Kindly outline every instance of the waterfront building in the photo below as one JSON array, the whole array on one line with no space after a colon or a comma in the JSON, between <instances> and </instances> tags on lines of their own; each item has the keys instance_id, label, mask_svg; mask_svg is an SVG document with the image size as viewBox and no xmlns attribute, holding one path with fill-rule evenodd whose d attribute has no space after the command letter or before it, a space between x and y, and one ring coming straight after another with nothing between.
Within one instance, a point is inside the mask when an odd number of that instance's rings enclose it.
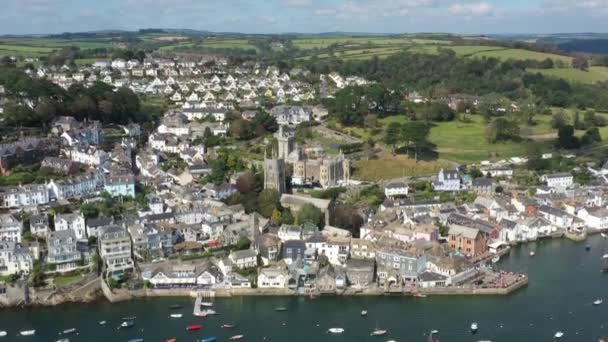
<instances>
[{"instance_id":1,"label":"waterfront building","mask_svg":"<svg viewBox=\"0 0 608 342\"><path fill-rule=\"evenodd\" d=\"M130 271L134 269L134 263L132 257L132 242L127 230L119 226L112 226L105 229L99 236L99 253L104 263L106 274L120 274L126 271Z\"/></svg>"},{"instance_id":2,"label":"waterfront building","mask_svg":"<svg viewBox=\"0 0 608 342\"><path fill-rule=\"evenodd\" d=\"M78 264L83 260L83 256L78 247L78 240L74 231L72 230L61 230L57 231L51 232L47 240L47 247L48 253L46 261L51 264L56 272L69 272L78 268Z\"/></svg>"},{"instance_id":3,"label":"waterfront building","mask_svg":"<svg viewBox=\"0 0 608 342\"><path fill-rule=\"evenodd\" d=\"M463 226L456 224L450 224L448 235L448 242L451 248L459 252L468 257L472 257L484 254L488 251L488 246L489 236L487 233L480 229Z\"/></svg>"},{"instance_id":4,"label":"waterfront building","mask_svg":"<svg viewBox=\"0 0 608 342\"><path fill-rule=\"evenodd\" d=\"M0 276L7 276L17 274L24 274L26 275L30 273L33 267L33 258L28 249L20 243L12 241L0 241Z\"/></svg>"},{"instance_id":5,"label":"waterfront building","mask_svg":"<svg viewBox=\"0 0 608 342\"><path fill-rule=\"evenodd\" d=\"M266 268L260 269L257 279L258 288L278 288L282 289L287 287L289 276L287 269L284 264L279 264Z\"/></svg>"}]
</instances>

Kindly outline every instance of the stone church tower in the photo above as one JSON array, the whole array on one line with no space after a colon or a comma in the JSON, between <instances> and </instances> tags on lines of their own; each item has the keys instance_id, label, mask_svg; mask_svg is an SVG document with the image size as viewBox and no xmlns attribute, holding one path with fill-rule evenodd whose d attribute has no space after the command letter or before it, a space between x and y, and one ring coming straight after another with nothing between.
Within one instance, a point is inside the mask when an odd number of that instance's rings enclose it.
<instances>
[{"instance_id":1,"label":"stone church tower","mask_svg":"<svg viewBox=\"0 0 608 342\"><path fill-rule=\"evenodd\" d=\"M273 189L277 191L281 194L286 192L285 165L284 159L278 158L280 159L264 159L264 189Z\"/></svg>"}]
</instances>

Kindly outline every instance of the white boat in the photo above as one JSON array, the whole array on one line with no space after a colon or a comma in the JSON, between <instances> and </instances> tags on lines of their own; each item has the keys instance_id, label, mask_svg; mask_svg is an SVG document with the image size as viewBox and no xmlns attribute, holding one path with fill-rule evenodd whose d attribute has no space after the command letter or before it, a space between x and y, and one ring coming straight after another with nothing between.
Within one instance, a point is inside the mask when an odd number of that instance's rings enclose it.
<instances>
[{"instance_id":1,"label":"white boat","mask_svg":"<svg viewBox=\"0 0 608 342\"><path fill-rule=\"evenodd\" d=\"M240 340L244 338L244 335L235 335L231 337L230 336L229 340Z\"/></svg>"},{"instance_id":2,"label":"white boat","mask_svg":"<svg viewBox=\"0 0 608 342\"><path fill-rule=\"evenodd\" d=\"M608 259L608 254L604 254L602 258L604 259Z\"/></svg>"},{"instance_id":3,"label":"white boat","mask_svg":"<svg viewBox=\"0 0 608 342\"><path fill-rule=\"evenodd\" d=\"M104 320L105 321L101 321L100 320L99 325L106 325L107 322Z\"/></svg>"},{"instance_id":4,"label":"white boat","mask_svg":"<svg viewBox=\"0 0 608 342\"><path fill-rule=\"evenodd\" d=\"M608 237L608 235L605 233L601 233L601 236L605 239L607 239Z\"/></svg>"},{"instance_id":5,"label":"white boat","mask_svg":"<svg viewBox=\"0 0 608 342\"><path fill-rule=\"evenodd\" d=\"M593 303L593 305L601 305L603 302L603 300L598 298L599 299L596 299Z\"/></svg>"},{"instance_id":6,"label":"white boat","mask_svg":"<svg viewBox=\"0 0 608 342\"><path fill-rule=\"evenodd\" d=\"M368 312L366 310L362 310L361 312L361 316L367 316Z\"/></svg>"},{"instance_id":7,"label":"white boat","mask_svg":"<svg viewBox=\"0 0 608 342\"><path fill-rule=\"evenodd\" d=\"M63 330L63 332L61 333L66 334L71 334L76 332L76 328L72 328L68 329Z\"/></svg>"},{"instance_id":8,"label":"white boat","mask_svg":"<svg viewBox=\"0 0 608 342\"><path fill-rule=\"evenodd\" d=\"M213 305L213 303L211 302L201 302L200 306L201 305L203 307L212 307Z\"/></svg>"},{"instance_id":9,"label":"white boat","mask_svg":"<svg viewBox=\"0 0 608 342\"><path fill-rule=\"evenodd\" d=\"M211 309L206 309L208 310L203 310L202 312L204 316L202 317L206 316L211 315L217 315L217 312Z\"/></svg>"},{"instance_id":10,"label":"white boat","mask_svg":"<svg viewBox=\"0 0 608 342\"><path fill-rule=\"evenodd\" d=\"M20 331L20 335L23 336L31 336L35 334L36 330L23 330L25 331Z\"/></svg>"},{"instance_id":11,"label":"white boat","mask_svg":"<svg viewBox=\"0 0 608 342\"><path fill-rule=\"evenodd\" d=\"M7 332L5 331L0 331L0 337L4 337L7 336Z\"/></svg>"},{"instance_id":12,"label":"white boat","mask_svg":"<svg viewBox=\"0 0 608 342\"><path fill-rule=\"evenodd\" d=\"M535 256L535 252L533 251L532 251L529 253L530 257L534 257Z\"/></svg>"},{"instance_id":13,"label":"white boat","mask_svg":"<svg viewBox=\"0 0 608 342\"><path fill-rule=\"evenodd\" d=\"M474 323L471 324L470 329L471 333L475 334L478 330L478 324L474 322Z\"/></svg>"},{"instance_id":14,"label":"white boat","mask_svg":"<svg viewBox=\"0 0 608 342\"><path fill-rule=\"evenodd\" d=\"M381 330L377 329L373 331L370 335L371 336L381 336L386 335L387 331L385 330Z\"/></svg>"},{"instance_id":15,"label":"white boat","mask_svg":"<svg viewBox=\"0 0 608 342\"><path fill-rule=\"evenodd\" d=\"M179 313L175 314L171 314L170 317L173 318L182 318L183 314Z\"/></svg>"},{"instance_id":16,"label":"white boat","mask_svg":"<svg viewBox=\"0 0 608 342\"><path fill-rule=\"evenodd\" d=\"M59 339L55 341L57 342L69 342L69 339L67 338L62 338L64 339Z\"/></svg>"},{"instance_id":17,"label":"white boat","mask_svg":"<svg viewBox=\"0 0 608 342\"><path fill-rule=\"evenodd\" d=\"M564 333L560 331L559 331L555 333L554 337L557 339L558 339L564 336Z\"/></svg>"},{"instance_id":18,"label":"white boat","mask_svg":"<svg viewBox=\"0 0 608 342\"><path fill-rule=\"evenodd\" d=\"M344 330L343 328L335 327L336 328L332 328L328 329L328 332L334 334L341 334L345 331Z\"/></svg>"},{"instance_id":19,"label":"white boat","mask_svg":"<svg viewBox=\"0 0 608 342\"><path fill-rule=\"evenodd\" d=\"M500 257L499 255L495 255L491 260L492 263L496 263L500 261Z\"/></svg>"}]
</instances>

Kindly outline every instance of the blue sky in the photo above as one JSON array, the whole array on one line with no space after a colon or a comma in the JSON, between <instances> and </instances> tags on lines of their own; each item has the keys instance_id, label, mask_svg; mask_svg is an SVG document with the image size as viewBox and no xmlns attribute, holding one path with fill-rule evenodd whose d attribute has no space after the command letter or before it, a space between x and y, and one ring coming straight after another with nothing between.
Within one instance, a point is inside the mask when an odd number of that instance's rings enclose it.
<instances>
[{"instance_id":1,"label":"blue sky","mask_svg":"<svg viewBox=\"0 0 608 342\"><path fill-rule=\"evenodd\" d=\"M186 28L227 32L264 33L298 32L311 33L335 31L396 33L409 32L498 33L608 32L608 0L369 0L0 0L0 34L49 33L85 31L109 29L168 28Z\"/></svg>"}]
</instances>

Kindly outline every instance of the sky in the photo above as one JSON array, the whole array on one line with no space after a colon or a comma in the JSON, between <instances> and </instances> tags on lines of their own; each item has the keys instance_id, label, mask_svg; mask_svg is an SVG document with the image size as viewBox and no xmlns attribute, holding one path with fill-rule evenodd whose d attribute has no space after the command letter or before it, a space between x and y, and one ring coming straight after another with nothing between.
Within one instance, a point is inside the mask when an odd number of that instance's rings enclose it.
<instances>
[{"instance_id":1,"label":"sky","mask_svg":"<svg viewBox=\"0 0 608 342\"><path fill-rule=\"evenodd\" d=\"M315 33L340 31L349 32L392 33L443 32L469 34L518 33L608 32L608 0L370 0L0 0L0 34L35 34L90 31L113 29L135 30L142 28L180 28L227 32L258 33L284 33L288 32Z\"/></svg>"}]
</instances>

